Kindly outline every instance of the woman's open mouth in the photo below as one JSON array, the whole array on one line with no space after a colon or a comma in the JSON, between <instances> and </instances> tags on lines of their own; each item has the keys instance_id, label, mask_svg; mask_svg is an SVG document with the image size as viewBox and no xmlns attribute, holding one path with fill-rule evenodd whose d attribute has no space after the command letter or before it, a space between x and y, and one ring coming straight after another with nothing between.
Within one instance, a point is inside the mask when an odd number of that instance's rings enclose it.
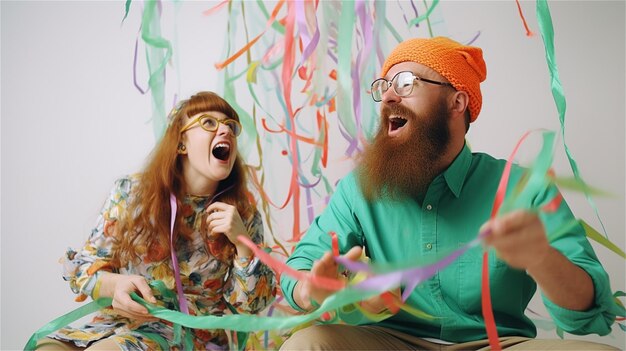
<instances>
[{"instance_id":1,"label":"woman's open mouth","mask_svg":"<svg viewBox=\"0 0 626 351\"><path fill-rule=\"evenodd\" d=\"M228 160L230 155L230 146L229 144L224 142L219 142L221 143L218 143L213 147L212 152L213 156L218 159L224 161Z\"/></svg>"}]
</instances>

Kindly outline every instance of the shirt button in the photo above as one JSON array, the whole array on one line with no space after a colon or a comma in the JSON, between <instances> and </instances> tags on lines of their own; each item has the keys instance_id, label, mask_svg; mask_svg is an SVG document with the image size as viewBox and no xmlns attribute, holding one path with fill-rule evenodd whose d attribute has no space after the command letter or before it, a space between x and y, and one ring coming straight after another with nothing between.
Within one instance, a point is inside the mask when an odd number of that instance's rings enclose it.
<instances>
[{"instance_id":1,"label":"shirt button","mask_svg":"<svg viewBox=\"0 0 626 351\"><path fill-rule=\"evenodd\" d=\"M428 211L432 210L432 205L428 204L426 207L426 208Z\"/></svg>"},{"instance_id":2,"label":"shirt button","mask_svg":"<svg viewBox=\"0 0 626 351\"><path fill-rule=\"evenodd\" d=\"M432 245L431 243L427 243L425 246L427 250L431 250L432 249Z\"/></svg>"}]
</instances>

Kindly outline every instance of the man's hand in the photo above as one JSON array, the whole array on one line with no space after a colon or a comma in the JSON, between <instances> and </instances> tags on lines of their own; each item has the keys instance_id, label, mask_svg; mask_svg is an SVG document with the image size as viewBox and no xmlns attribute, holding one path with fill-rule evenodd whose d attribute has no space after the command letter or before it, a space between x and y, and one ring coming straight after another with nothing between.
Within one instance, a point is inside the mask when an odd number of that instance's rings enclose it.
<instances>
[{"instance_id":1,"label":"man's hand","mask_svg":"<svg viewBox=\"0 0 626 351\"><path fill-rule=\"evenodd\" d=\"M485 242L495 248L497 255L511 267L524 270L531 276L550 300L564 308L581 311L586 310L593 306L595 293L593 283L587 272L573 263L550 245L547 239L544 227L536 213L525 211L516 211L492 220L484 225L481 232L491 229L491 233L485 237Z\"/></svg>"},{"instance_id":2,"label":"man's hand","mask_svg":"<svg viewBox=\"0 0 626 351\"><path fill-rule=\"evenodd\" d=\"M294 293L295 302L304 310L311 310L313 306L311 300L318 304L322 304L326 298L336 291L329 290L312 285L310 281L306 280L304 281L299 281L296 285ZM314 276L318 276L336 279L339 278L339 267L329 251L322 256L320 260L315 261L310 272ZM360 258L362 251L362 247L353 247L343 256L355 262Z\"/></svg>"},{"instance_id":3,"label":"man's hand","mask_svg":"<svg viewBox=\"0 0 626 351\"><path fill-rule=\"evenodd\" d=\"M381 294L373 297L367 300L360 302L360 306L365 310L370 313L375 314L379 314L388 310L393 313L390 309L389 301L385 301ZM388 293L392 295L394 301L401 301L401 291L400 287L388 292Z\"/></svg>"},{"instance_id":4,"label":"man's hand","mask_svg":"<svg viewBox=\"0 0 626 351\"><path fill-rule=\"evenodd\" d=\"M481 232L491 229L491 233L485 237L485 244L493 246L496 251L497 255L511 267L523 270L528 270L541 265L549 253L551 248L547 239L544 227L537 214L529 211L516 211L492 220L484 225Z\"/></svg>"}]
</instances>

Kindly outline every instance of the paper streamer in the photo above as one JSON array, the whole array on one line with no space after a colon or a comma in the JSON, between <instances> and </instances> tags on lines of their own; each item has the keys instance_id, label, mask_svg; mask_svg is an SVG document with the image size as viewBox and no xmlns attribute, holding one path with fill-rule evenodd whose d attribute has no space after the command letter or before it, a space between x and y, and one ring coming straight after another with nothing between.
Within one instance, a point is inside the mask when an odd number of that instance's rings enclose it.
<instances>
[{"instance_id":1,"label":"paper streamer","mask_svg":"<svg viewBox=\"0 0 626 351\"><path fill-rule=\"evenodd\" d=\"M346 260L340 256L335 257L337 261L354 272L387 272L368 276L353 285L347 285L344 280L313 276L307 272L294 270L284 263L273 258L254 244L251 240L244 236L239 236L239 240L253 251L255 256L280 274L288 274L302 281L306 279L315 285L336 291L316 310L308 314L288 317L271 316L266 317L246 315L208 316L192 316L149 304L135 294L131 294L133 299L146 307L152 315L184 327L203 329L224 329L242 332L290 328L319 319L326 314L386 292L405 283L406 287L402 297L404 301L417 285L451 263L468 249L479 244L489 232L479 233L476 238L465 246L454 251L434 263L421 266L396 269L365 264ZM554 145L554 132L544 132L544 146L529 171L530 175L527 180L521 181L523 188L512 196L504 198L497 196L492 213L498 213L498 203L502 203L501 208L507 203L511 211L516 206L528 207L529 203L525 198L532 197L539 191L543 191L553 177L548 176ZM101 298L61 317L56 319L34 333L24 349L32 349L38 339L100 308L110 306L111 299ZM499 189L506 189L510 164L520 144L525 138L527 133L519 142L509 160L502 177ZM176 299L176 295L164 288L162 282L150 282L153 287L162 287L161 295L167 298ZM334 240L337 236L331 234L335 254L338 255L338 241ZM545 181L537 180L542 173ZM495 343L490 346L497 349L499 344ZM181 338L177 336L175 342ZM175 335L180 335L178 330Z\"/></svg>"}]
</instances>

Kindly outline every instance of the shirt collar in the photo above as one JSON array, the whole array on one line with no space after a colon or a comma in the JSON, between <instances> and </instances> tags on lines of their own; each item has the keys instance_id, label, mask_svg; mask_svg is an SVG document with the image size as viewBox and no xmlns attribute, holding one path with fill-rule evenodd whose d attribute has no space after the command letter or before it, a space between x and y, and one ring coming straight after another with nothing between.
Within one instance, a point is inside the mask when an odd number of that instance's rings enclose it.
<instances>
[{"instance_id":1,"label":"shirt collar","mask_svg":"<svg viewBox=\"0 0 626 351\"><path fill-rule=\"evenodd\" d=\"M472 154L466 142L461 151L455 159L443 174L444 178L453 194L458 198L459 197L464 184L464 182L472 161Z\"/></svg>"}]
</instances>

